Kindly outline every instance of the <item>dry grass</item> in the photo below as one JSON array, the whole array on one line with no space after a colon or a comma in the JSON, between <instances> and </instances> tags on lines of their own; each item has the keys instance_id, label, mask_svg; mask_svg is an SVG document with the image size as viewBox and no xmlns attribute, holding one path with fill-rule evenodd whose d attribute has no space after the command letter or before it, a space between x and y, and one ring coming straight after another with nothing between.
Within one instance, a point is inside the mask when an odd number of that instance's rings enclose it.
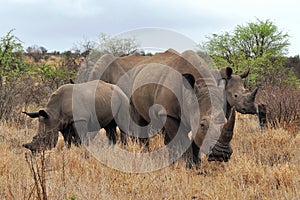
<instances>
[{"instance_id":1,"label":"dry grass","mask_svg":"<svg viewBox=\"0 0 300 200\"><path fill-rule=\"evenodd\" d=\"M255 118L238 115L234 137L232 141L233 153L232 157L228 163L208 162L204 157L200 170L187 170L183 161L179 161L168 167L154 172L139 174L121 172L110 168L100 163L83 148L76 148L66 149L61 139L56 149L46 153L46 183L48 199L300 199L300 132L288 132L282 129L274 130L267 130L260 132L257 128ZM24 128L3 123L0 126L0 195L1 199L37 199L33 178L25 158L25 154L29 152L20 146L25 142L28 142L35 133L35 127L30 124ZM38 155L35 162L40 163ZM156 145L156 141L149 145Z\"/></svg>"}]
</instances>

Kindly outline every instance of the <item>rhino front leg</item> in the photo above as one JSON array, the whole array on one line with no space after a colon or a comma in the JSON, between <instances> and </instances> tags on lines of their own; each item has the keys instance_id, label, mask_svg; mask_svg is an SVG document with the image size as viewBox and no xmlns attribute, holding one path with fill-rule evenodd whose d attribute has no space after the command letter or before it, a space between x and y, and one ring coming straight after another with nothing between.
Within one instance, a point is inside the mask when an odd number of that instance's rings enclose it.
<instances>
[{"instance_id":1,"label":"rhino front leg","mask_svg":"<svg viewBox=\"0 0 300 200\"><path fill-rule=\"evenodd\" d=\"M128 139L127 133L125 133L121 128L120 130L120 134L121 142L123 146L127 146L128 141L127 143L127 137Z\"/></svg>"},{"instance_id":2,"label":"rhino front leg","mask_svg":"<svg viewBox=\"0 0 300 200\"><path fill-rule=\"evenodd\" d=\"M82 141L80 142L88 146L89 145L88 128L88 123L85 121L77 121L74 123L75 137L79 137L74 139L76 140L74 141Z\"/></svg>"},{"instance_id":3,"label":"rhino front leg","mask_svg":"<svg viewBox=\"0 0 300 200\"><path fill-rule=\"evenodd\" d=\"M111 143L116 144L117 140L116 125L117 127L117 125L113 119L109 124L105 127L104 128L106 132L106 135L109 140L109 144L111 145Z\"/></svg>"},{"instance_id":4,"label":"rhino front leg","mask_svg":"<svg viewBox=\"0 0 300 200\"><path fill-rule=\"evenodd\" d=\"M199 156L200 149L193 140L192 145L193 163L193 165L194 163L197 170L200 166L201 160Z\"/></svg>"},{"instance_id":5,"label":"rhino front leg","mask_svg":"<svg viewBox=\"0 0 300 200\"><path fill-rule=\"evenodd\" d=\"M70 148L72 143L72 135L73 135L72 131L74 132L73 128L70 124L70 126L67 126L65 129L61 130L61 132L63 136L65 144L67 147L68 148Z\"/></svg>"},{"instance_id":6,"label":"rhino front leg","mask_svg":"<svg viewBox=\"0 0 300 200\"><path fill-rule=\"evenodd\" d=\"M164 127L164 142L168 150L169 154L169 162L173 162L183 155L183 154L187 149L190 145L190 140L184 130L180 129L179 126L180 122L177 120L173 118L167 117Z\"/></svg>"}]
</instances>

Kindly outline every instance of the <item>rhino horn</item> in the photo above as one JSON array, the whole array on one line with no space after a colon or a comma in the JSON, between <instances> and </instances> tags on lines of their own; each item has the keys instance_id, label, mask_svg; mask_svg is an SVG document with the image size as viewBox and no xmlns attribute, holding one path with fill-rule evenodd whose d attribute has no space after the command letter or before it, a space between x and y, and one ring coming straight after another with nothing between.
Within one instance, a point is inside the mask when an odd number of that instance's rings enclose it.
<instances>
[{"instance_id":1,"label":"rhino horn","mask_svg":"<svg viewBox=\"0 0 300 200\"><path fill-rule=\"evenodd\" d=\"M231 110L229 118L222 128L222 131L220 136L217 142L213 148L212 149L208 156L208 161L223 161L227 162L230 158L232 153L233 153L232 149L230 146L230 142L233 136L233 132L235 121L235 109L234 106Z\"/></svg>"},{"instance_id":2,"label":"rhino horn","mask_svg":"<svg viewBox=\"0 0 300 200\"><path fill-rule=\"evenodd\" d=\"M250 95L251 100L253 100L254 101L258 90L259 88L260 87L256 87L255 89Z\"/></svg>"},{"instance_id":3,"label":"rhino horn","mask_svg":"<svg viewBox=\"0 0 300 200\"><path fill-rule=\"evenodd\" d=\"M224 123L223 129L221 135L219 139L221 143L225 144L229 144L233 136L233 132L235 123L235 114L236 116L235 110L236 110L234 106L231 110L230 115L226 123L225 125Z\"/></svg>"},{"instance_id":4,"label":"rhino horn","mask_svg":"<svg viewBox=\"0 0 300 200\"><path fill-rule=\"evenodd\" d=\"M36 118L39 117L39 113L37 112L30 112L32 113L25 112L21 112L27 115L32 118Z\"/></svg>"},{"instance_id":5,"label":"rhino horn","mask_svg":"<svg viewBox=\"0 0 300 200\"><path fill-rule=\"evenodd\" d=\"M250 69L249 67L246 71L239 75L242 79L247 77L249 75Z\"/></svg>"}]
</instances>

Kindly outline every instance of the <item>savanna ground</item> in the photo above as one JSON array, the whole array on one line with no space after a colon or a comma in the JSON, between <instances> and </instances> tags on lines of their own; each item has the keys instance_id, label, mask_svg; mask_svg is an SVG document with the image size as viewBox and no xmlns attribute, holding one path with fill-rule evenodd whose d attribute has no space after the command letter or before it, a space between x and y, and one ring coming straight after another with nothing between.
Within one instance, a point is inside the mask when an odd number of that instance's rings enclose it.
<instances>
[{"instance_id":1,"label":"savanna ground","mask_svg":"<svg viewBox=\"0 0 300 200\"><path fill-rule=\"evenodd\" d=\"M228 163L208 162L204 156L199 170L187 169L183 160L178 161L170 166L154 172L137 174L118 171L102 164L91 155L84 147L67 149L61 138L56 148L43 154L33 157L26 149L22 148L22 144L31 140L35 133L37 122L28 118L25 124L9 124L4 122L0 123L0 199L37 199L41 198L54 199L300 199L300 130L268 129L261 131L257 128L257 121L255 117L238 115L232 145L234 152ZM161 137L149 144L154 146L161 141Z\"/></svg>"}]
</instances>

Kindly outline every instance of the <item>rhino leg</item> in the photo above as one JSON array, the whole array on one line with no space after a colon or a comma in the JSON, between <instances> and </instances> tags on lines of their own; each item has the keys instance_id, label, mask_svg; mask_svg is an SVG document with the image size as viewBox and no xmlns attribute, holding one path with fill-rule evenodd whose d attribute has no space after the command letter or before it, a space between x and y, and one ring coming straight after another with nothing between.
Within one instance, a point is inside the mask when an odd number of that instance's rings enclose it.
<instances>
[{"instance_id":1,"label":"rhino leg","mask_svg":"<svg viewBox=\"0 0 300 200\"><path fill-rule=\"evenodd\" d=\"M200 149L193 140L192 143L188 149L185 153L186 163L186 167L190 169L199 169L201 162L201 160L199 156L200 150Z\"/></svg>"},{"instance_id":2,"label":"rhino leg","mask_svg":"<svg viewBox=\"0 0 300 200\"><path fill-rule=\"evenodd\" d=\"M126 133L121 129L119 127L120 131L120 134L121 142L123 146L127 146L127 137L128 137Z\"/></svg>"},{"instance_id":3,"label":"rhino leg","mask_svg":"<svg viewBox=\"0 0 300 200\"><path fill-rule=\"evenodd\" d=\"M168 150L169 154L169 162L173 162L179 157L187 150L184 148L190 145L190 139L188 138L188 134L184 132L185 131L179 129L179 123L176 119L167 117L164 127L164 142ZM187 155L189 158L191 154L188 153ZM187 163L187 167L188 166L192 165L189 163ZM170 142L175 139L177 140L171 143ZM180 134L179 135L175 138L176 134ZM191 160L193 159L189 159L186 161ZM195 153L197 152L195 149Z\"/></svg>"},{"instance_id":4,"label":"rhino leg","mask_svg":"<svg viewBox=\"0 0 300 200\"><path fill-rule=\"evenodd\" d=\"M135 140L145 146L146 149L149 150L149 138L145 137L148 135L148 133L146 133L147 135L145 135L143 127L146 127L149 123L140 115L132 104L131 103L130 110L130 114L133 121L134 124L135 122L134 132L133 130Z\"/></svg>"},{"instance_id":5,"label":"rhino leg","mask_svg":"<svg viewBox=\"0 0 300 200\"><path fill-rule=\"evenodd\" d=\"M258 115L257 113L259 120L259 124L261 129L266 127L267 123L266 110L266 105L262 104L259 104L258 107Z\"/></svg>"},{"instance_id":6,"label":"rhino leg","mask_svg":"<svg viewBox=\"0 0 300 200\"><path fill-rule=\"evenodd\" d=\"M78 121L74 123L74 131L75 129L74 134L76 135L73 135L74 137L76 142L79 141L84 144L88 146L89 145L88 130L88 123L85 121Z\"/></svg>"},{"instance_id":7,"label":"rhino leg","mask_svg":"<svg viewBox=\"0 0 300 200\"><path fill-rule=\"evenodd\" d=\"M68 126L68 127L62 130L61 131L62 134L64 139L65 145L68 147L66 148L70 148L71 147L72 137L71 133L72 129L71 131L72 127L70 126Z\"/></svg>"},{"instance_id":8,"label":"rhino leg","mask_svg":"<svg viewBox=\"0 0 300 200\"><path fill-rule=\"evenodd\" d=\"M193 140L192 145L193 161L193 162L195 165L196 169L198 169L200 165L201 160L200 159L199 155L200 149Z\"/></svg>"},{"instance_id":9,"label":"rhino leg","mask_svg":"<svg viewBox=\"0 0 300 200\"><path fill-rule=\"evenodd\" d=\"M116 144L117 140L116 127L117 125L115 121L113 120L105 127L104 128L106 132L106 134L109 140L109 144L111 145L111 143Z\"/></svg>"}]
</instances>

